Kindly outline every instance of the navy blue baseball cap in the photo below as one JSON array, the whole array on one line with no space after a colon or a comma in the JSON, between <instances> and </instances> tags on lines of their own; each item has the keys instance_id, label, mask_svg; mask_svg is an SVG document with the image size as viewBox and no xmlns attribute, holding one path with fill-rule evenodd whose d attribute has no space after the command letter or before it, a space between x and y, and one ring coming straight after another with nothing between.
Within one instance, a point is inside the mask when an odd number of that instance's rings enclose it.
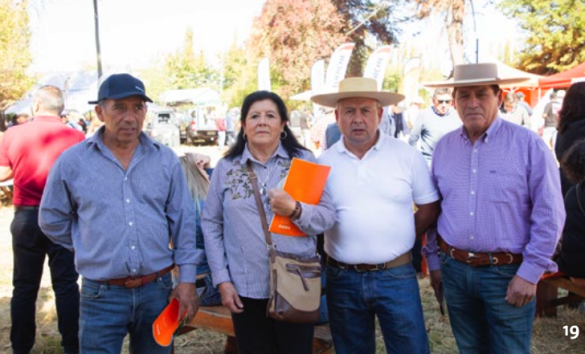
<instances>
[{"instance_id":1,"label":"navy blue baseball cap","mask_svg":"<svg viewBox=\"0 0 585 354\"><path fill-rule=\"evenodd\" d=\"M142 81L129 74L113 74L103 81L99 89L97 101L89 101L88 104L98 104L100 100L109 99L119 99L134 96L139 96L148 102L153 102L145 93L145 87Z\"/></svg>"}]
</instances>

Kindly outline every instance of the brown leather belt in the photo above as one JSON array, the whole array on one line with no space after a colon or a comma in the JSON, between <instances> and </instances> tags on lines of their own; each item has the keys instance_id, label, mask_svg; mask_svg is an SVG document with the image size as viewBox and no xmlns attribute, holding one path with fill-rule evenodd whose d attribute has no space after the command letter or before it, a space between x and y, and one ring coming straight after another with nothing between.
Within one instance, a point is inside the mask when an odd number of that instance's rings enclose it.
<instances>
[{"instance_id":1,"label":"brown leather belt","mask_svg":"<svg viewBox=\"0 0 585 354\"><path fill-rule=\"evenodd\" d=\"M327 262L328 264L339 268L345 270L354 270L358 272L363 272L378 271L398 267L409 263L413 260L410 252L408 252L393 260L384 263L376 264L348 264L340 262L329 256L327 258Z\"/></svg>"},{"instance_id":2,"label":"brown leather belt","mask_svg":"<svg viewBox=\"0 0 585 354\"><path fill-rule=\"evenodd\" d=\"M489 266L491 265L498 266L522 263L524 257L520 254L514 254L507 252L499 252L483 253L471 252L457 249L449 245L440 237L437 237L440 250L447 255L456 260L474 267Z\"/></svg>"},{"instance_id":3,"label":"brown leather belt","mask_svg":"<svg viewBox=\"0 0 585 354\"><path fill-rule=\"evenodd\" d=\"M162 270L148 275L140 276L132 276L124 278L113 279L105 280L98 280L97 282L103 283L103 284L119 286L127 288L137 288L152 282L156 279L165 275L173 269L175 265L173 264Z\"/></svg>"}]
</instances>

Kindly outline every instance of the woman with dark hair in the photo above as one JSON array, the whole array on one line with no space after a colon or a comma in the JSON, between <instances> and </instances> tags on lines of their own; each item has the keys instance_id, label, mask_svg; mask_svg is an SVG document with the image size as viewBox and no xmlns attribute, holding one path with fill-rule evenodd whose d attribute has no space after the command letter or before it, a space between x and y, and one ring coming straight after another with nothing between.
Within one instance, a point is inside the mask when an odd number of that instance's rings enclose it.
<instances>
[{"instance_id":1,"label":"woman with dark hair","mask_svg":"<svg viewBox=\"0 0 585 354\"><path fill-rule=\"evenodd\" d=\"M296 238L272 233L272 240L278 250L304 257L313 256L316 252L316 235L333 226L335 219L335 210L330 198L325 191L318 205L300 203L278 187L287 174L293 157L315 162L315 156L298 142L287 125L288 118L286 106L280 97L272 92L258 91L246 96L241 109L241 128L234 143L223 158L219 161L213 173L202 217L205 247L214 285L219 287L223 305L231 310L239 353L288 353L295 354L312 353L313 325L282 322L273 320L265 316L270 291L268 251L252 183L257 183L266 217L269 222L275 214L289 216L298 227L309 236ZM248 165L250 161L257 179L251 180Z\"/></svg>"},{"instance_id":2,"label":"woman with dark hair","mask_svg":"<svg viewBox=\"0 0 585 354\"><path fill-rule=\"evenodd\" d=\"M558 133L555 146L555 153L558 161L562 161L565 153L576 141L585 137L585 82L579 82L571 85L564 97L562 107L559 114ZM563 195L565 195L569 189L573 184L569 181L561 169L561 183Z\"/></svg>"},{"instance_id":3,"label":"woman with dark hair","mask_svg":"<svg viewBox=\"0 0 585 354\"><path fill-rule=\"evenodd\" d=\"M570 188L565 197L566 220L562 235L561 248L560 254L556 260L560 271L571 277L572 281L581 286L585 286L585 140L580 140L575 143L565 154L561 163L561 167L568 179L575 184Z\"/></svg>"}]
</instances>

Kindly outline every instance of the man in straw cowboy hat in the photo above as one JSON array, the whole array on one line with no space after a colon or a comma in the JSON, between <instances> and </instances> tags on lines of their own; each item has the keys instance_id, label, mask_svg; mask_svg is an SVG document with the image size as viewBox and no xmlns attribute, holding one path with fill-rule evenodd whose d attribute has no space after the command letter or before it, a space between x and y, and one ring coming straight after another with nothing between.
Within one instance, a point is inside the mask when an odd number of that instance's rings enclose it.
<instances>
[{"instance_id":1,"label":"man in straw cowboy hat","mask_svg":"<svg viewBox=\"0 0 585 354\"><path fill-rule=\"evenodd\" d=\"M343 136L342 140L319 157L319 163L332 166L326 188L334 200L337 214L335 226L325 233L325 250L328 255L327 278L327 296L333 340L337 354L375 353L375 315L379 320L387 351L391 353L428 353L429 349L415 269L412 265L410 251L415 241L438 217L438 196L425 161L419 152L405 143L385 134L378 129L384 106L399 103L405 96L398 94L378 91L375 80L367 78L347 78L340 83L338 92L313 96L312 101L323 106L335 108L335 116ZM413 215L412 208L414 202L419 210Z\"/></svg>"},{"instance_id":2,"label":"man in straw cowboy hat","mask_svg":"<svg viewBox=\"0 0 585 354\"><path fill-rule=\"evenodd\" d=\"M498 85L520 83L526 78L502 78L495 63L456 65L453 80L426 84L430 87L452 87L456 108L464 126L447 134L438 142L433 155L431 173L442 198L437 235L431 232L425 250L431 272L431 283L438 297L441 291L441 280L448 307L451 325L460 353L529 353L535 302L536 284L544 271L556 271L556 265L551 259L563 225L565 215L557 168L552 155L541 139L531 131L501 118L498 109L502 102L502 91Z\"/></svg>"}]
</instances>

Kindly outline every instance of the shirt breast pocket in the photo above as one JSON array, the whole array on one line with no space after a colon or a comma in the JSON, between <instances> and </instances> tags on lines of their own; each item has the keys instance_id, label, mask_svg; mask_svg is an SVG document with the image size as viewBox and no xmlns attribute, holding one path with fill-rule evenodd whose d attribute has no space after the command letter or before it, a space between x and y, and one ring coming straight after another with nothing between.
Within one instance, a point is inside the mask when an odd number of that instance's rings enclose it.
<instances>
[{"instance_id":1,"label":"shirt breast pocket","mask_svg":"<svg viewBox=\"0 0 585 354\"><path fill-rule=\"evenodd\" d=\"M480 180L480 189L483 193L486 201L494 203L515 203L524 200L526 192L526 178L518 171L510 169L489 169L485 175L485 179L482 183ZM484 188L481 188L482 184Z\"/></svg>"}]
</instances>

